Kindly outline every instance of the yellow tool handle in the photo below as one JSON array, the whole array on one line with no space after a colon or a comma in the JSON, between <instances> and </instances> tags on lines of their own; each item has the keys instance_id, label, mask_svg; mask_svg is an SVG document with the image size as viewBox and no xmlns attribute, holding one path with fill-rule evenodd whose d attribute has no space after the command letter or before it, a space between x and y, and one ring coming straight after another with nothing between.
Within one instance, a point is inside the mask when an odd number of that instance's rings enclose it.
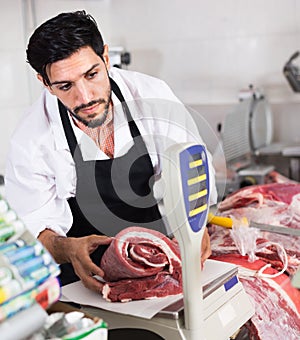
<instances>
[{"instance_id":1,"label":"yellow tool handle","mask_svg":"<svg viewBox=\"0 0 300 340\"><path fill-rule=\"evenodd\" d=\"M208 216L208 221L209 223L217 225L223 227L228 228L232 228L233 222L233 220L232 219L228 217L216 216L211 213L209 213Z\"/></svg>"}]
</instances>

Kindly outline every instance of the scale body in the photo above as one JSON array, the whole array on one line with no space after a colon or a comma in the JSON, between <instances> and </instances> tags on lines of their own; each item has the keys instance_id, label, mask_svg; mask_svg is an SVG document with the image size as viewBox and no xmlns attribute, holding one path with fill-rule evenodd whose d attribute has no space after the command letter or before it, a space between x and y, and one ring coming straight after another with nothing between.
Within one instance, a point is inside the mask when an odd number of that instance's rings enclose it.
<instances>
[{"instance_id":1,"label":"scale body","mask_svg":"<svg viewBox=\"0 0 300 340\"><path fill-rule=\"evenodd\" d=\"M211 340L218 340L227 339L237 331L254 313L254 309L237 276L238 269L235 265L212 260L206 260L203 271L201 271L201 243L207 220L209 201L209 169L206 151L202 145L188 143L172 145L166 152L163 159L163 177L165 188L164 205L167 231L175 236L179 244L182 264L183 298L161 311L152 318L148 319L121 314L100 309L93 307L83 306L83 310L93 315L103 318L108 324L110 329L125 328L143 329L151 331L159 335L164 339Z\"/></svg>"},{"instance_id":2,"label":"scale body","mask_svg":"<svg viewBox=\"0 0 300 340\"><path fill-rule=\"evenodd\" d=\"M215 272L215 279L203 287L203 301L202 305L204 317L203 325L203 339L210 340L218 340L227 339L237 331L246 321L250 319L254 312L253 308L246 293L241 283L237 277L237 267L232 264L211 260L206 260L204 273L209 270ZM132 316L113 312L89 306L82 306L82 310L88 314L100 317L107 322L110 330L123 328L142 329L150 331L158 335L167 340L189 340L190 338L185 329L184 310L184 302L182 298L179 301L169 306L150 319Z\"/></svg>"}]
</instances>

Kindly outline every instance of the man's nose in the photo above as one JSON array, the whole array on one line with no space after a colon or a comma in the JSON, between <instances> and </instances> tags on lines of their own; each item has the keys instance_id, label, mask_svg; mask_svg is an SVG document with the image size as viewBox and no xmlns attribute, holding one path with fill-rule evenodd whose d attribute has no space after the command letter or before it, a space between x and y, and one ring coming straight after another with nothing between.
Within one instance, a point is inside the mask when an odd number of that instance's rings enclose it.
<instances>
[{"instance_id":1,"label":"man's nose","mask_svg":"<svg viewBox=\"0 0 300 340\"><path fill-rule=\"evenodd\" d=\"M81 104L85 104L89 103L92 99L92 92L87 85L83 81L82 83L78 83L76 87L76 101L77 101Z\"/></svg>"}]
</instances>

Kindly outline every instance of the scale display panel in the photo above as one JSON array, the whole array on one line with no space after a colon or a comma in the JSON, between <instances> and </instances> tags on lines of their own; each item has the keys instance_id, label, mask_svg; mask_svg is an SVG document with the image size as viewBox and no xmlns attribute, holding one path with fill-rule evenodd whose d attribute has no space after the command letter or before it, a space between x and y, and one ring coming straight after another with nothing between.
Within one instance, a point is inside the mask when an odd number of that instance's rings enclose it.
<instances>
[{"instance_id":1,"label":"scale display panel","mask_svg":"<svg viewBox=\"0 0 300 340\"><path fill-rule=\"evenodd\" d=\"M198 232L204 226L209 202L207 201L208 199L209 182L207 157L203 145L194 145L183 150L179 155L180 161L180 169L182 180L182 188L186 213L191 228L194 232Z\"/></svg>"}]
</instances>

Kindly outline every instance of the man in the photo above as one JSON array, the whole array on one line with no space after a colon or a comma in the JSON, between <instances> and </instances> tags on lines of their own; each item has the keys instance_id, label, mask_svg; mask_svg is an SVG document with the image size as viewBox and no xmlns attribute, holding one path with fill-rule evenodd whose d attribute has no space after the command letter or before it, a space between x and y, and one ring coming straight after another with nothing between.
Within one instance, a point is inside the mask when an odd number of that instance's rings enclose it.
<instances>
[{"instance_id":1,"label":"man","mask_svg":"<svg viewBox=\"0 0 300 340\"><path fill-rule=\"evenodd\" d=\"M148 107L147 100L166 101L181 105L168 86L162 81L139 73L111 68L109 63L108 48L103 41L94 19L83 11L63 13L47 21L35 30L29 41L27 52L28 62L37 73L37 77L46 87L40 98L28 111L12 137L5 180L7 199L32 232L42 242L62 268L61 283L66 284L80 278L86 287L98 292L102 290L102 285L93 275L103 276L103 272L99 266L101 256L110 242L110 238L118 229L131 225L153 224L157 229L161 228L161 214L154 196L152 179L159 178L161 170L161 154L167 143L160 143L154 135L167 135L168 142L202 141L189 121L178 133L178 126L171 123L174 118L159 119L157 110L150 109L150 119L141 115L135 104L131 105L124 102L139 102L139 107ZM202 262L210 255L209 237L206 232L202 246ZM138 206L145 196L148 204ZM134 194L128 193L127 181ZM211 192L215 190L212 179Z\"/></svg>"}]
</instances>

